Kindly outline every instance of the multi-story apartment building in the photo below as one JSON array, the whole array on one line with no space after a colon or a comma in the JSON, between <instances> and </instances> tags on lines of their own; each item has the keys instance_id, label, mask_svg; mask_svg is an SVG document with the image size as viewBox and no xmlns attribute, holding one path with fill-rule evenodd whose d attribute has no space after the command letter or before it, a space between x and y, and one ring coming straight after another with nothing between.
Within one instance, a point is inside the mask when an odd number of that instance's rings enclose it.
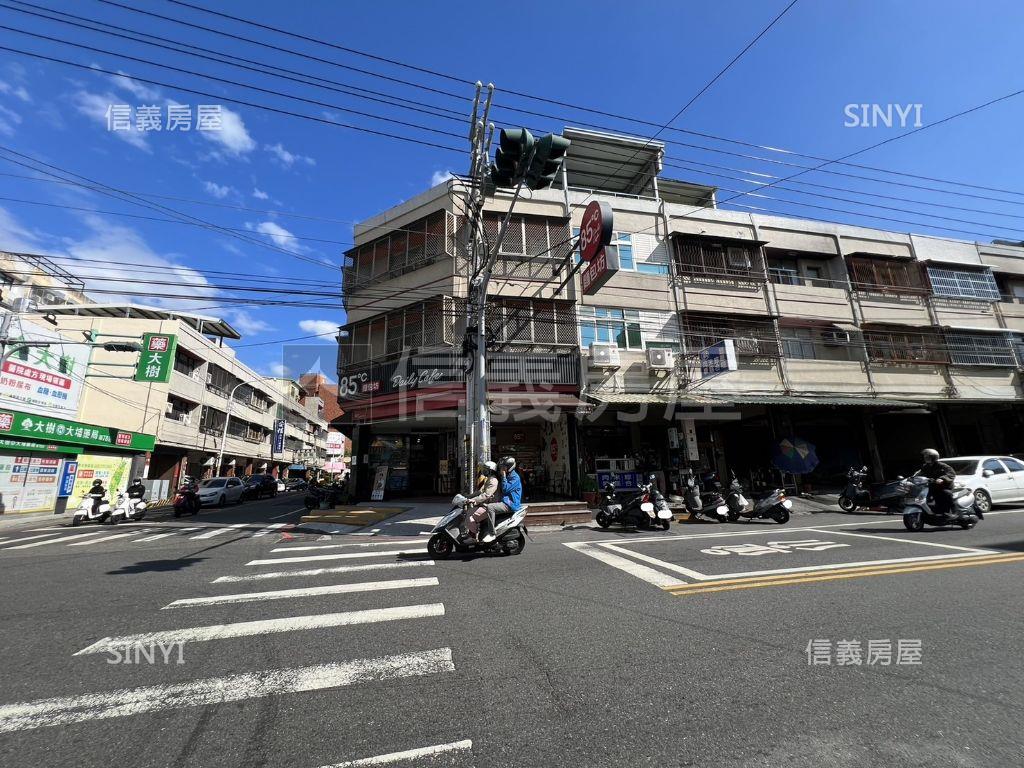
<instances>
[{"instance_id":1,"label":"multi-story apartment building","mask_svg":"<svg viewBox=\"0 0 1024 768\"><path fill-rule=\"evenodd\" d=\"M950 453L1023 451L1024 243L970 242L835 223L718 209L714 188L660 177L663 149L655 142L567 129L571 143L560 185L518 202L489 288L489 398L494 416L492 454L517 454L535 494L576 495L587 477L602 480L607 472L628 485L637 472L660 471L671 489L684 465L735 472L756 485L781 482L770 461L782 438L798 437L816 446L820 465L802 481L828 484L852 464L866 463L880 473L910 468L925 445ZM461 184L452 180L358 225L341 287L350 315L340 340L339 397L350 430L359 494L365 496L380 467L388 465L390 493L450 492L464 457L463 413L465 361L460 325L468 283ZM620 269L597 292L584 296L569 242L590 200L611 205ZM736 370L702 376L699 352L727 338L735 349ZM512 196L500 190L487 200L485 228L492 238Z\"/></svg>"},{"instance_id":2,"label":"multi-story apartment building","mask_svg":"<svg viewBox=\"0 0 1024 768\"><path fill-rule=\"evenodd\" d=\"M198 477L268 473L281 477L322 467L326 458L326 429L322 400L304 395L295 381L264 377L238 360L225 340L239 340L238 331L219 318L138 305L88 303L26 307L17 316L18 322L44 329L56 341L48 364L36 360L34 349L19 350L27 365L14 378L46 374L52 381L49 389L58 394L62 386L71 397L42 408L10 402L13 425L30 418L36 428L43 424L37 415L51 417L38 438L4 440L0 445L0 462L9 460L15 466L42 466L51 477L48 487L35 489L31 508L21 504L3 511L60 508L56 478L76 472L79 484L95 476L113 478L110 484L123 486L129 472L157 482L160 494L173 487L186 474ZM104 349L103 343L139 342L145 333L176 337L176 344L167 381L137 381L135 375L139 353ZM275 451L273 439L277 421L283 421L283 448ZM5 365L19 364L19 359L10 357ZM46 365L63 367L47 374ZM17 498L31 496L22 490Z\"/></svg>"}]
</instances>

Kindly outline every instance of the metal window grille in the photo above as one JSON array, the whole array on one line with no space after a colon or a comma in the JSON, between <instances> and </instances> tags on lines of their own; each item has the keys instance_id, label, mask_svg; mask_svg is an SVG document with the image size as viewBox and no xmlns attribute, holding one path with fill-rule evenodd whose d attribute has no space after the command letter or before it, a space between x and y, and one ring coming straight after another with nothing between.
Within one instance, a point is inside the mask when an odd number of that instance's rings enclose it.
<instances>
[{"instance_id":1,"label":"metal window grille","mask_svg":"<svg viewBox=\"0 0 1024 768\"><path fill-rule=\"evenodd\" d=\"M1000 297L999 290L992 273L987 270L957 270L933 267L928 267L928 273L933 291L936 296L991 301L999 301Z\"/></svg>"},{"instance_id":2,"label":"metal window grille","mask_svg":"<svg viewBox=\"0 0 1024 768\"><path fill-rule=\"evenodd\" d=\"M758 246L708 241L691 238L674 238L678 273L691 279L719 280L764 280Z\"/></svg>"},{"instance_id":3,"label":"metal window grille","mask_svg":"<svg viewBox=\"0 0 1024 768\"><path fill-rule=\"evenodd\" d=\"M940 335L929 333L898 331L864 331L864 337L869 360L877 362L902 364L906 363L947 364L949 360L948 350Z\"/></svg>"},{"instance_id":4,"label":"metal window grille","mask_svg":"<svg viewBox=\"0 0 1024 768\"><path fill-rule=\"evenodd\" d=\"M878 258L862 256L850 256L847 261L848 269L852 283L857 290L870 293L920 294L926 292L920 267L917 263L888 258Z\"/></svg>"},{"instance_id":5,"label":"metal window grille","mask_svg":"<svg viewBox=\"0 0 1024 768\"><path fill-rule=\"evenodd\" d=\"M1006 338L1002 335L951 333L946 336L950 352L951 362L956 365L981 366L1013 367L1015 363L1013 352Z\"/></svg>"}]
</instances>

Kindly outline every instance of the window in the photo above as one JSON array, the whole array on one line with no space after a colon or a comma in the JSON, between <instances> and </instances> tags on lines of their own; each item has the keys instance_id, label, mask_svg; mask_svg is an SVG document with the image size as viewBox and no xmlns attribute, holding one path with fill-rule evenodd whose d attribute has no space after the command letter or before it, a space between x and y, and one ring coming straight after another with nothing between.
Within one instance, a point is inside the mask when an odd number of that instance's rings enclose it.
<instances>
[{"instance_id":1,"label":"window","mask_svg":"<svg viewBox=\"0 0 1024 768\"><path fill-rule=\"evenodd\" d=\"M749 245L734 242L726 243L700 238L682 238L674 238L676 258L679 274L696 278L717 279L764 279L758 255L759 246L756 242Z\"/></svg>"},{"instance_id":2,"label":"window","mask_svg":"<svg viewBox=\"0 0 1024 768\"><path fill-rule=\"evenodd\" d=\"M782 337L783 353L787 358L796 359L817 359L814 331L808 328L782 328L780 332Z\"/></svg>"},{"instance_id":3,"label":"window","mask_svg":"<svg viewBox=\"0 0 1024 768\"><path fill-rule=\"evenodd\" d=\"M970 365L1012 367L1016 364L1008 341L1004 336L998 335L962 333L949 333L947 339L952 363L956 365Z\"/></svg>"},{"instance_id":4,"label":"window","mask_svg":"<svg viewBox=\"0 0 1024 768\"><path fill-rule=\"evenodd\" d=\"M918 264L907 260L867 256L851 256L848 260L848 267L851 279L856 289L867 292L904 294L905 293L925 293L922 275Z\"/></svg>"},{"instance_id":5,"label":"window","mask_svg":"<svg viewBox=\"0 0 1024 768\"><path fill-rule=\"evenodd\" d=\"M590 307L579 307L579 321L581 345L587 347L594 343L614 344L623 349L642 349L643 345L639 310L627 310L612 308Z\"/></svg>"},{"instance_id":6,"label":"window","mask_svg":"<svg viewBox=\"0 0 1024 768\"><path fill-rule=\"evenodd\" d=\"M828 287L828 282L825 276L825 268L821 266L813 266L809 265L804 268L805 275L809 283L813 287Z\"/></svg>"},{"instance_id":7,"label":"window","mask_svg":"<svg viewBox=\"0 0 1024 768\"><path fill-rule=\"evenodd\" d=\"M988 459L983 463L982 468L983 471L987 470L992 472L995 475L1006 474L1006 469L998 460L992 459Z\"/></svg>"},{"instance_id":8,"label":"window","mask_svg":"<svg viewBox=\"0 0 1024 768\"><path fill-rule=\"evenodd\" d=\"M749 252L744 248L733 246L728 246L726 256L726 262L729 269L738 269L743 270L750 269L751 263Z\"/></svg>"},{"instance_id":9,"label":"window","mask_svg":"<svg viewBox=\"0 0 1024 768\"><path fill-rule=\"evenodd\" d=\"M613 234L612 240L610 244L618 248L620 265L620 269L629 270L635 270L632 235L627 233L619 232Z\"/></svg>"},{"instance_id":10,"label":"window","mask_svg":"<svg viewBox=\"0 0 1024 768\"><path fill-rule=\"evenodd\" d=\"M886 363L920 363L945 364L949 362L948 352L940 337L936 334L910 331L877 331L872 330L863 332L869 360Z\"/></svg>"},{"instance_id":11,"label":"window","mask_svg":"<svg viewBox=\"0 0 1024 768\"><path fill-rule=\"evenodd\" d=\"M928 273L934 294L941 297L971 299L987 301L998 301L1000 297L998 288L991 272L987 270L958 270L932 267L928 267Z\"/></svg>"},{"instance_id":12,"label":"window","mask_svg":"<svg viewBox=\"0 0 1024 768\"><path fill-rule=\"evenodd\" d=\"M800 283L798 272L795 267L773 266L768 267L769 278L772 283L783 285L799 285Z\"/></svg>"},{"instance_id":13,"label":"window","mask_svg":"<svg viewBox=\"0 0 1024 768\"><path fill-rule=\"evenodd\" d=\"M1001 460L1011 472L1024 472L1024 464L1014 458L1004 457Z\"/></svg>"}]
</instances>

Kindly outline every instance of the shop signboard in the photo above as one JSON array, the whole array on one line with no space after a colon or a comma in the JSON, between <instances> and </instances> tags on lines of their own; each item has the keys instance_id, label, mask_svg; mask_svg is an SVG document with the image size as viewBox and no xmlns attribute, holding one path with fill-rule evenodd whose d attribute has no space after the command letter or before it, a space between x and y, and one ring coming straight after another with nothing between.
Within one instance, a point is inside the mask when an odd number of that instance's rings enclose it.
<instances>
[{"instance_id":1,"label":"shop signboard","mask_svg":"<svg viewBox=\"0 0 1024 768\"><path fill-rule=\"evenodd\" d=\"M612 246L604 247L591 261L589 265L581 274L581 289L584 295L595 294L619 269L620 265L618 249Z\"/></svg>"},{"instance_id":2,"label":"shop signboard","mask_svg":"<svg viewBox=\"0 0 1024 768\"><path fill-rule=\"evenodd\" d=\"M89 361L90 347L84 344L70 344L53 329L47 329L23 318L14 316L9 332L10 342L0 370L0 408L16 408L21 411L60 417L74 417L77 412ZM45 342L47 346L19 346L18 341L33 342Z\"/></svg>"},{"instance_id":3,"label":"shop signboard","mask_svg":"<svg viewBox=\"0 0 1024 768\"><path fill-rule=\"evenodd\" d=\"M358 400L366 396L421 389L448 384L461 384L465 379L465 363L462 356L447 351L404 356L397 361L372 366L366 370L353 373L340 377L338 386L339 400Z\"/></svg>"},{"instance_id":4,"label":"shop signboard","mask_svg":"<svg viewBox=\"0 0 1024 768\"><path fill-rule=\"evenodd\" d=\"M579 240L580 256L582 261L589 262L606 246L611 242L613 231L613 210L608 203L596 200L591 202L585 210L581 222Z\"/></svg>"},{"instance_id":5,"label":"shop signboard","mask_svg":"<svg viewBox=\"0 0 1024 768\"><path fill-rule=\"evenodd\" d=\"M91 446L138 451L151 451L155 444L155 436L146 434L78 422L66 419L11 410L4 409L0 411L0 437L7 436Z\"/></svg>"},{"instance_id":6,"label":"shop signboard","mask_svg":"<svg viewBox=\"0 0 1024 768\"><path fill-rule=\"evenodd\" d=\"M715 344L700 350L698 354L702 379L710 378L725 372L737 370L737 361L734 342L732 339L723 339Z\"/></svg>"},{"instance_id":7,"label":"shop signboard","mask_svg":"<svg viewBox=\"0 0 1024 768\"><path fill-rule=\"evenodd\" d=\"M142 350L136 367L135 380L148 383L165 383L169 381L175 357L176 347L176 336L172 334L143 333Z\"/></svg>"},{"instance_id":8,"label":"shop signboard","mask_svg":"<svg viewBox=\"0 0 1024 768\"><path fill-rule=\"evenodd\" d=\"M76 479L79 463L76 461L65 460L58 489L58 498L66 498L71 496Z\"/></svg>"},{"instance_id":9,"label":"shop signboard","mask_svg":"<svg viewBox=\"0 0 1024 768\"><path fill-rule=\"evenodd\" d=\"M77 446L71 445L64 445L25 440L17 440L6 438L0 438L0 449L6 450L47 453L62 453L77 454L80 450Z\"/></svg>"},{"instance_id":10,"label":"shop signboard","mask_svg":"<svg viewBox=\"0 0 1024 768\"><path fill-rule=\"evenodd\" d=\"M79 457L78 468L71 492L72 499L76 501L81 499L89 490L94 480L101 480L106 491L108 499L116 499L116 493L125 489L128 484L132 460L131 456L91 455L86 454Z\"/></svg>"},{"instance_id":11,"label":"shop signboard","mask_svg":"<svg viewBox=\"0 0 1024 768\"><path fill-rule=\"evenodd\" d=\"M384 496L385 489L387 485L389 469L389 465L380 465L377 469L375 475L373 488L371 494L371 501L382 501Z\"/></svg>"},{"instance_id":12,"label":"shop signboard","mask_svg":"<svg viewBox=\"0 0 1024 768\"><path fill-rule=\"evenodd\" d=\"M276 419L274 423L274 431L272 445L272 456L284 453L285 437L285 429L286 421L283 419Z\"/></svg>"},{"instance_id":13,"label":"shop signboard","mask_svg":"<svg viewBox=\"0 0 1024 768\"><path fill-rule=\"evenodd\" d=\"M62 460L58 457L0 456L0 513L47 511L54 507L57 488L58 473Z\"/></svg>"}]
</instances>

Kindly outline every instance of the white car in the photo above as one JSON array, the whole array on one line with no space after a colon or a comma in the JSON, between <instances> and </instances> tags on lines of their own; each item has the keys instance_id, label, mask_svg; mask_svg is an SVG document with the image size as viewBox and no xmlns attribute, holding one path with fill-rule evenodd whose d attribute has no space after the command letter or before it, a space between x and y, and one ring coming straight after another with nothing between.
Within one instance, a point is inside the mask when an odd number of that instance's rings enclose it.
<instances>
[{"instance_id":1,"label":"white car","mask_svg":"<svg viewBox=\"0 0 1024 768\"><path fill-rule=\"evenodd\" d=\"M199 484L198 492L200 500L203 506L224 506L227 502L241 503L245 486L240 478L234 477L217 477L204 480Z\"/></svg>"},{"instance_id":2,"label":"white car","mask_svg":"<svg viewBox=\"0 0 1024 768\"><path fill-rule=\"evenodd\" d=\"M988 512L994 504L1024 501L1024 462L1010 456L966 456L940 459L943 463L950 465L956 473L957 480L973 491L976 503L983 513Z\"/></svg>"}]
</instances>

